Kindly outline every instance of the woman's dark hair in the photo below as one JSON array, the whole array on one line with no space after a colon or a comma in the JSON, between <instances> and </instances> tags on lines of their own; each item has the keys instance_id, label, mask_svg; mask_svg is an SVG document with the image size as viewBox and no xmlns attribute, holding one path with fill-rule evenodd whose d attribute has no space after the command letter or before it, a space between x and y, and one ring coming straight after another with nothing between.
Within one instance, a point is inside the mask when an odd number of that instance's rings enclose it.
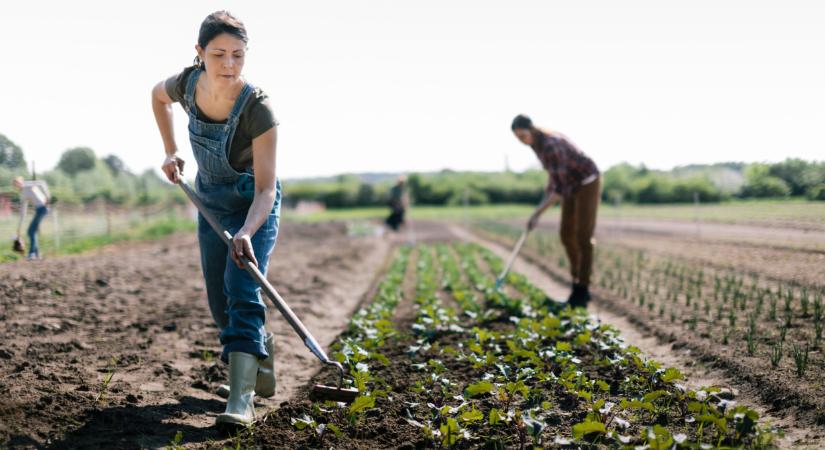
<instances>
[{"instance_id":1,"label":"woman's dark hair","mask_svg":"<svg viewBox=\"0 0 825 450\"><path fill-rule=\"evenodd\" d=\"M518 129L524 129L531 130L534 128L532 120L527 116L522 114L518 114L512 121L511 130L514 131Z\"/></svg>"},{"instance_id":2,"label":"woman's dark hair","mask_svg":"<svg viewBox=\"0 0 825 450\"><path fill-rule=\"evenodd\" d=\"M248 40L247 32L244 23L224 9L213 13L205 18L200 27L198 38L198 45L205 49L209 42L217 36L223 33L228 33L236 37L241 40L246 44ZM193 64L203 69L203 63L197 55Z\"/></svg>"}]
</instances>

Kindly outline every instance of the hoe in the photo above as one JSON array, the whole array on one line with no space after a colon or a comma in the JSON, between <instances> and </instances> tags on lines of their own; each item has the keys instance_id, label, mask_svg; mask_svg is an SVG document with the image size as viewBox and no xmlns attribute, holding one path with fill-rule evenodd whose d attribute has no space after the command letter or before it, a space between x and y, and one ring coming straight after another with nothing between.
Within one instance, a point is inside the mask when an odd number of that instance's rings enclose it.
<instances>
[{"instance_id":1,"label":"hoe","mask_svg":"<svg viewBox=\"0 0 825 450\"><path fill-rule=\"evenodd\" d=\"M514 248L513 252L509 258L507 263L499 276L496 280L495 287L496 291L500 289L510 269L522 247L526 240L529 231L525 229L522 233Z\"/></svg>"},{"instance_id":2,"label":"hoe","mask_svg":"<svg viewBox=\"0 0 825 450\"><path fill-rule=\"evenodd\" d=\"M343 387L344 373L344 367L338 362L330 359L311 334L279 294L266 279L255 265L251 264L245 256L241 255L240 257L245 269L260 286L275 306L309 349L323 364L333 366L338 370L339 377L338 386L314 385L312 392L313 397L322 399L348 403L354 401L359 394L357 389ZM212 228L224 241L231 248L232 235L221 227L219 222L215 218L206 208L192 188L181 179L180 186Z\"/></svg>"}]
</instances>

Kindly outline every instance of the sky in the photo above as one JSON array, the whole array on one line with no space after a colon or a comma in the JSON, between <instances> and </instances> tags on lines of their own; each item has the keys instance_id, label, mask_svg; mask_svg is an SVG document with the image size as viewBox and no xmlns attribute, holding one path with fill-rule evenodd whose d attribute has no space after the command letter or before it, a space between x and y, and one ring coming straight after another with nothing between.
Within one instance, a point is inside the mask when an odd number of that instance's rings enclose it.
<instances>
[{"instance_id":1,"label":"sky","mask_svg":"<svg viewBox=\"0 0 825 450\"><path fill-rule=\"evenodd\" d=\"M531 151L515 140L508 126L517 113L529 114L537 125L563 132L604 169L622 161L664 169L679 165L728 161L779 161L789 157L825 160L825 2L816 0L578 1L267 1L188 1L78 2L6 2L0 32L3 54L0 66L0 132L22 147L28 160L35 160L39 171L54 168L63 150L88 145L100 156L115 154L133 171L159 167L165 154L151 109L150 90L156 83L192 64L200 21L214 10L228 9L246 23L250 40L244 77L267 92L278 120L278 175L287 178L331 175L346 172L401 172L441 170L522 170L539 165ZM194 167L186 130L187 116L175 105L175 133L181 157Z\"/></svg>"}]
</instances>

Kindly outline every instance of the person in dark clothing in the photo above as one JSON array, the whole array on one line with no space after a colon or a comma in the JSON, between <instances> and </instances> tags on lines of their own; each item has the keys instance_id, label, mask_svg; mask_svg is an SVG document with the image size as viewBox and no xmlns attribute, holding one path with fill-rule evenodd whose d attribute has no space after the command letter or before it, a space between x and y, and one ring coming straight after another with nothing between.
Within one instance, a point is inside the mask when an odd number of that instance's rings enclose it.
<instances>
[{"instance_id":1,"label":"person in dark clothing","mask_svg":"<svg viewBox=\"0 0 825 450\"><path fill-rule=\"evenodd\" d=\"M590 299L589 286L592 272L594 240L594 233L601 186L600 173L594 162L561 133L543 130L534 126L532 120L524 115L519 115L512 122L511 129L519 140L526 145L530 146L548 173L548 182L543 200L528 221L527 228L531 231L537 224L540 216L549 208L557 203L562 203L560 236L569 260L573 287L567 303L574 307L585 307Z\"/></svg>"},{"instance_id":2,"label":"person in dark clothing","mask_svg":"<svg viewBox=\"0 0 825 450\"><path fill-rule=\"evenodd\" d=\"M390 190L389 206L391 210L391 213L384 222L394 231L398 231L405 222L404 216L408 205L408 198L406 190L406 178L402 175Z\"/></svg>"}]
</instances>

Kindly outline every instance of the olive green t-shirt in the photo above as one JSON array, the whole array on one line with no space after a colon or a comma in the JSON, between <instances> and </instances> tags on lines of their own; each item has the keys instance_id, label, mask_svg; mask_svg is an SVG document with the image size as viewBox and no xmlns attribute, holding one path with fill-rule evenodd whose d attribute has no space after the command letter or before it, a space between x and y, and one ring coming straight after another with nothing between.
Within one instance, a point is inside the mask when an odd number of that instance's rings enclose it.
<instances>
[{"instance_id":1,"label":"olive green t-shirt","mask_svg":"<svg viewBox=\"0 0 825 450\"><path fill-rule=\"evenodd\" d=\"M252 140L256 138L274 126L279 124L269 104L267 95L259 88L255 87L240 115L238 125L231 143L228 158L230 165L237 171L241 172L248 168L252 167ZM188 110L188 106L185 101L185 91L188 80L195 68L190 66L184 69L180 74L172 76L165 81L165 88L167 93L172 100L181 103L184 109ZM211 123L224 123L211 120L196 106L196 114L199 120Z\"/></svg>"}]
</instances>

